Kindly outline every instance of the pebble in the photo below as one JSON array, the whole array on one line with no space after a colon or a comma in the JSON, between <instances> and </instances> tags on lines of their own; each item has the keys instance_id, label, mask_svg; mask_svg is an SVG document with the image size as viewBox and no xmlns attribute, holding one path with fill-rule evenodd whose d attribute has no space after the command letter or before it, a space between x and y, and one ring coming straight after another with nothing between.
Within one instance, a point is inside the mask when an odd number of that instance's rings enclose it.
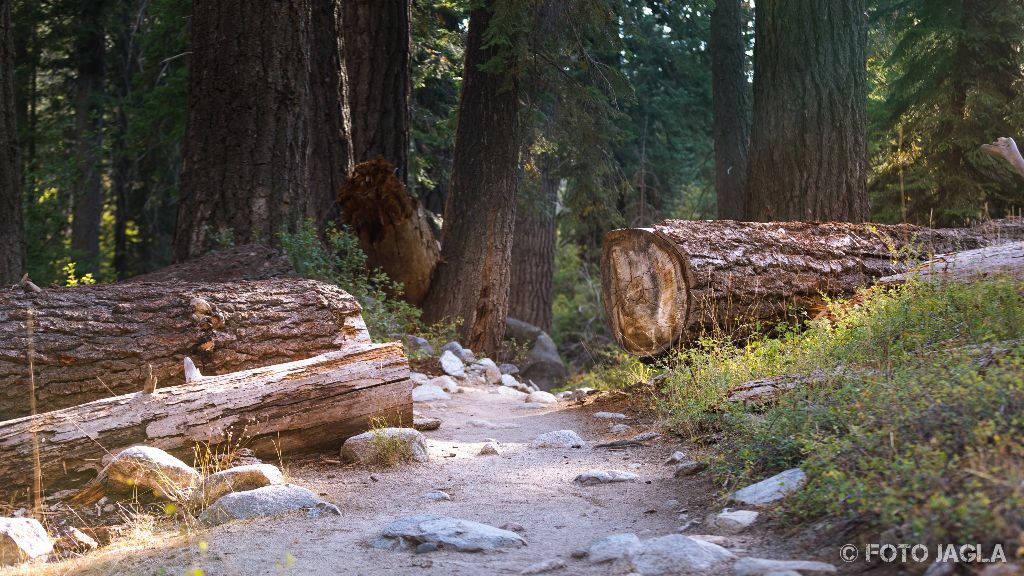
<instances>
[{"instance_id":1,"label":"pebble","mask_svg":"<svg viewBox=\"0 0 1024 576\"><path fill-rule=\"evenodd\" d=\"M619 420L624 420L627 418L625 414L620 413L606 412L597 412L592 415L592 417L600 419Z\"/></svg>"}]
</instances>

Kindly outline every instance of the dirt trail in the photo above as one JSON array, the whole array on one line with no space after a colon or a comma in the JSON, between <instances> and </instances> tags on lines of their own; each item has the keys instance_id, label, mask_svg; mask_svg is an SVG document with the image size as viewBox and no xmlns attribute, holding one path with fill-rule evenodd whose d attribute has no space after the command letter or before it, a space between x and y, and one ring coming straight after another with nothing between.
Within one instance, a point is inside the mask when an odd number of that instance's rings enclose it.
<instances>
[{"instance_id":1,"label":"dirt trail","mask_svg":"<svg viewBox=\"0 0 1024 576\"><path fill-rule=\"evenodd\" d=\"M591 417L594 412L617 408L606 403L580 406L562 402L542 407L490 392L499 387L467 387L447 402L416 405L417 412L443 420L441 429L427 433L431 462L385 469L370 469L327 462L334 454L288 464L289 480L312 490L338 505L343 514L311 520L299 515L240 522L180 536L171 536L144 549L102 551L68 565L68 574L182 574L199 567L205 575L314 574L390 575L413 574L517 574L529 565L556 558L568 563L562 574L613 574L612 567L571 559L570 552L608 534L631 532L643 538L674 533L690 519L701 520L722 507L706 474L684 479L673 478L673 468L662 464L666 456L683 447L672 436L663 436L645 446L616 451L604 449L530 449L529 442L540 433L564 429L576 430L589 444L624 439L651 428L626 409L631 430L614 435L607 430L611 421ZM458 517L498 526L508 523L521 524L528 547L485 554L473 554L444 550L418 555L406 550L377 550L367 544L396 518L424 513ZM789 558L788 550L755 531L752 535L730 537L724 544L740 555ZM615 469L637 473L641 481L583 487L572 482L579 473L593 469ZM478 452L488 438L500 442L501 456L479 456ZM430 501L422 495L435 489L449 493L451 501ZM689 535L705 533L699 525L684 532ZM490 422L494 427L481 427L479 421Z\"/></svg>"}]
</instances>

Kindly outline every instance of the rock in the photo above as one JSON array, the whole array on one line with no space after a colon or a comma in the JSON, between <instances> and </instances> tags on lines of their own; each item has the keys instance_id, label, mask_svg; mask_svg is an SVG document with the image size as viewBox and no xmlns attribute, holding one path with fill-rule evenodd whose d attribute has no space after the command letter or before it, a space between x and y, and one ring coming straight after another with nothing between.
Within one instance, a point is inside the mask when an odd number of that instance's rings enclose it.
<instances>
[{"instance_id":1,"label":"rock","mask_svg":"<svg viewBox=\"0 0 1024 576\"><path fill-rule=\"evenodd\" d=\"M733 572L735 576L758 576L787 571L801 573L805 572L820 573L837 573L836 567L827 563L811 561L785 561L754 558L742 558L733 565Z\"/></svg>"},{"instance_id":2,"label":"rock","mask_svg":"<svg viewBox=\"0 0 1024 576\"><path fill-rule=\"evenodd\" d=\"M442 354L439 361L442 369L446 375L462 378L466 376L464 362L449 350L445 350Z\"/></svg>"},{"instance_id":3,"label":"rock","mask_svg":"<svg viewBox=\"0 0 1024 576\"><path fill-rule=\"evenodd\" d=\"M681 477L692 476L705 470L708 466L707 462L689 460L676 465L674 473L675 478Z\"/></svg>"},{"instance_id":4,"label":"rock","mask_svg":"<svg viewBox=\"0 0 1024 576\"><path fill-rule=\"evenodd\" d=\"M492 442L488 442L482 446L478 454L478 455L482 456L491 455L500 455L500 451L498 445Z\"/></svg>"},{"instance_id":5,"label":"rock","mask_svg":"<svg viewBox=\"0 0 1024 576\"><path fill-rule=\"evenodd\" d=\"M720 532L727 534L738 534L747 528L755 522L759 515L757 511L741 510L733 510L727 508L716 515L712 515L708 520L708 525L712 528Z\"/></svg>"},{"instance_id":6,"label":"rock","mask_svg":"<svg viewBox=\"0 0 1024 576\"><path fill-rule=\"evenodd\" d=\"M417 372L410 372L409 378L415 385L419 385L424 384L430 381L431 377L425 374Z\"/></svg>"},{"instance_id":7,"label":"rock","mask_svg":"<svg viewBox=\"0 0 1024 576\"><path fill-rule=\"evenodd\" d=\"M586 446L586 442L574 431L570 430L558 430L544 433L534 438L530 445L533 448L582 448Z\"/></svg>"},{"instance_id":8,"label":"rock","mask_svg":"<svg viewBox=\"0 0 1024 576\"><path fill-rule=\"evenodd\" d=\"M501 363L498 367L502 375L514 375L520 372L519 368L515 365L507 363Z\"/></svg>"},{"instance_id":9,"label":"rock","mask_svg":"<svg viewBox=\"0 0 1024 576\"><path fill-rule=\"evenodd\" d=\"M666 465L672 465L676 464L690 460L688 456L684 453L680 451L676 451L666 459L663 464Z\"/></svg>"},{"instance_id":10,"label":"rock","mask_svg":"<svg viewBox=\"0 0 1024 576\"><path fill-rule=\"evenodd\" d=\"M445 375L433 379L428 382L428 384L435 386L450 394L452 394L460 392L460 387L452 377Z\"/></svg>"},{"instance_id":11,"label":"rock","mask_svg":"<svg viewBox=\"0 0 1024 576\"><path fill-rule=\"evenodd\" d=\"M646 442L660 437L660 435L657 431L649 431L643 432L634 436L630 440L633 442Z\"/></svg>"},{"instance_id":12,"label":"rock","mask_svg":"<svg viewBox=\"0 0 1024 576\"><path fill-rule=\"evenodd\" d=\"M491 389L488 393L513 398L519 401L523 401L527 396L527 394L518 390L505 386L499 386Z\"/></svg>"},{"instance_id":13,"label":"rock","mask_svg":"<svg viewBox=\"0 0 1024 576\"><path fill-rule=\"evenodd\" d=\"M227 493L251 490L266 486L284 483L283 475L277 467L269 464L256 464L234 467L212 474L204 479L197 490L192 493L191 497L192 501L200 505L204 506L215 501Z\"/></svg>"},{"instance_id":14,"label":"rock","mask_svg":"<svg viewBox=\"0 0 1024 576\"><path fill-rule=\"evenodd\" d=\"M421 416L414 416L413 425L413 429L420 431L430 431L439 429L442 423L440 419L431 417Z\"/></svg>"},{"instance_id":15,"label":"rock","mask_svg":"<svg viewBox=\"0 0 1024 576\"><path fill-rule=\"evenodd\" d=\"M456 518L426 514L401 518L391 523L382 533L383 538L396 540L404 546L414 546L424 543L429 543L445 548L465 552L493 551L503 548L526 546L525 540L516 533L473 521Z\"/></svg>"},{"instance_id":16,"label":"rock","mask_svg":"<svg viewBox=\"0 0 1024 576\"><path fill-rule=\"evenodd\" d=\"M489 358L483 358L477 362L474 366L479 367L479 370L483 373L486 385L495 385L500 383L502 374L498 366Z\"/></svg>"},{"instance_id":17,"label":"rock","mask_svg":"<svg viewBox=\"0 0 1024 576\"><path fill-rule=\"evenodd\" d=\"M610 562L624 557L628 552L639 544L640 540L635 534L628 533L616 534L604 537L591 543L582 556L589 557L590 561L594 563Z\"/></svg>"},{"instance_id":18,"label":"rock","mask_svg":"<svg viewBox=\"0 0 1024 576\"><path fill-rule=\"evenodd\" d=\"M440 490L434 490L426 492L422 496L423 498L432 501L451 501L451 496L447 493Z\"/></svg>"},{"instance_id":19,"label":"rock","mask_svg":"<svg viewBox=\"0 0 1024 576\"><path fill-rule=\"evenodd\" d=\"M107 491L117 493L132 493L136 490L151 492L155 497L175 500L183 500L191 489L200 483L200 474L194 469L177 458L160 449L147 446L134 446L120 451L99 474L97 480Z\"/></svg>"},{"instance_id":20,"label":"rock","mask_svg":"<svg viewBox=\"0 0 1024 576\"><path fill-rule=\"evenodd\" d=\"M514 376L508 375L502 375L500 381L502 386L514 389L528 394L533 391L529 386L517 380Z\"/></svg>"},{"instance_id":21,"label":"rock","mask_svg":"<svg viewBox=\"0 0 1024 576\"><path fill-rule=\"evenodd\" d=\"M556 559L551 559L531 565L520 571L520 575L532 575L545 573L563 569L567 566L564 561Z\"/></svg>"},{"instance_id":22,"label":"rock","mask_svg":"<svg viewBox=\"0 0 1024 576\"><path fill-rule=\"evenodd\" d=\"M462 351L462 347L460 343L454 341L450 341L443 345L440 349L442 353L447 351L457 355L457 353Z\"/></svg>"},{"instance_id":23,"label":"rock","mask_svg":"<svg viewBox=\"0 0 1024 576\"><path fill-rule=\"evenodd\" d=\"M625 571L630 570L644 576L655 576L691 573L721 573L722 566L735 558L734 554L718 545L678 534L672 534L646 540L631 548L617 563Z\"/></svg>"},{"instance_id":24,"label":"rock","mask_svg":"<svg viewBox=\"0 0 1024 576\"><path fill-rule=\"evenodd\" d=\"M638 476L633 473L615 470L592 470L579 474L573 481L585 486L601 484L623 482L633 482L638 480Z\"/></svg>"},{"instance_id":25,"label":"rock","mask_svg":"<svg viewBox=\"0 0 1024 576\"><path fill-rule=\"evenodd\" d=\"M573 393L572 391L564 391L557 394L556 393L556 397L560 400L568 399L572 397Z\"/></svg>"},{"instance_id":26,"label":"rock","mask_svg":"<svg viewBox=\"0 0 1024 576\"><path fill-rule=\"evenodd\" d=\"M597 412L592 415L593 418L601 419L616 420L624 420L627 418L625 414L620 413L606 412Z\"/></svg>"},{"instance_id":27,"label":"rock","mask_svg":"<svg viewBox=\"0 0 1024 576\"><path fill-rule=\"evenodd\" d=\"M424 338L413 335L407 334L403 337L403 341L407 355L414 358L418 357L431 356L434 354L434 350L429 341Z\"/></svg>"},{"instance_id":28,"label":"rock","mask_svg":"<svg viewBox=\"0 0 1024 576\"><path fill-rule=\"evenodd\" d=\"M568 372L558 353L557 347L550 336L537 327L513 318L508 318L506 322L505 339L514 340L520 344L528 346L530 349L521 368L523 378L535 382L542 390L549 390L562 384L568 376Z\"/></svg>"},{"instance_id":29,"label":"rock","mask_svg":"<svg viewBox=\"0 0 1024 576\"><path fill-rule=\"evenodd\" d=\"M525 527L519 523L513 522L504 522L500 527L501 529L523 534L527 531Z\"/></svg>"},{"instance_id":30,"label":"rock","mask_svg":"<svg viewBox=\"0 0 1024 576\"><path fill-rule=\"evenodd\" d=\"M434 552L440 549L436 544L425 542L416 546L414 553L417 554L421 554Z\"/></svg>"},{"instance_id":31,"label":"rock","mask_svg":"<svg viewBox=\"0 0 1024 576\"><path fill-rule=\"evenodd\" d=\"M75 527L70 526L61 530L61 535L53 544L54 550L60 553L69 554L69 553L82 554L94 550L99 547L99 544L94 538Z\"/></svg>"},{"instance_id":32,"label":"rock","mask_svg":"<svg viewBox=\"0 0 1024 576\"><path fill-rule=\"evenodd\" d=\"M744 488L732 494L730 500L742 505L757 506L764 506L778 501L802 487L806 480L806 474L799 468L793 468L770 478Z\"/></svg>"},{"instance_id":33,"label":"rock","mask_svg":"<svg viewBox=\"0 0 1024 576\"><path fill-rule=\"evenodd\" d=\"M53 549L53 545L46 531L37 519L30 518L0 518L0 566L18 564L49 554Z\"/></svg>"},{"instance_id":34,"label":"rock","mask_svg":"<svg viewBox=\"0 0 1024 576\"><path fill-rule=\"evenodd\" d=\"M471 349L467 348L463 348L461 351L453 352L456 356L466 364L470 364L474 363L478 360L475 355Z\"/></svg>"},{"instance_id":35,"label":"rock","mask_svg":"<svg viewBox=\"0 0 1024 576\"><path fill-rule=\"evenodd\" d=\"M305 488L291 484L278 484L247 491L230 493L223 496L216 501L199 516L200 522L207 526L214 526L241 519L271 516L300 510L305 511L308 517L314 518L326 514L340 515L338 508L334 505L321 499L317 495Z\"/></svg>"},{"instance_id":36,"label":"rock","mask_svg":"<svg viewBox=\"0 0 1024 576\"><path fill-rule=\"evenodd\" d=\"M426 402L450 400L450 395L442 389L432 384L424 384L417 387L412 390L412 400L415 402Z\"/></svg>"},{"instance_id":37,"label":"rock","mask_svg":"<svg viewBox=\"0 0 1024 576\"><path fill-rule=\"evenodd\" d=\"M348 438L344 443L341 449L341 458L346 461L362 464L386 464L411 461L420 462L428 462L428 455L426 439L419 431L409 428L385 428L377 430L373 430Z\"/></svg>"},{"instance_id":38,"label":"rock","mask_svg":"<svg viewBox=\"0 0 1024 576\"><path fill-rule=\"evenodd\" d=\"M507 423L499 423L486 420L475 419L467 422L470 425L475 427L495 430L500 429L513 429L518 428L518 425Z\"/></svg>"},{"instance_id":39,"label":"rock","mask_svg":"<svg viewBox=\"0 0 1024 576\"><path fill-rule=\"evenodd\" d=\"M618 423L614 424L610 424L608 428L610 432L615 433L622 433L627 432L632 429L629 425Z\"/></svg>"},{"instance_id":40,"label":"rock","mask_svg":"<svg viewBox=\"0 0 1024 576\"><path fill-rule=\"evenodd\" d=\"M525 401L528 403L548 404L557 403L557 399L554 395L544 391L534 391L528 395Z\"/></svg>"}]
</instances>

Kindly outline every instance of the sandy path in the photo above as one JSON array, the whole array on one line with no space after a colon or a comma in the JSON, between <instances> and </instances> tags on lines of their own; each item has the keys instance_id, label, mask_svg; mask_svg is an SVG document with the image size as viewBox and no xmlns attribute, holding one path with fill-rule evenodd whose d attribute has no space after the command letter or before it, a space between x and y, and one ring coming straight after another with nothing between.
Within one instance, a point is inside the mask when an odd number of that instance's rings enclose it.
<instances>
[{"instance_id":1,"label":"sandy path","mask_svg":"<svg viewBox=\"0 0 1024 576\"><path fill-rule=\"evenodd\" d=\"M615 451L600 449L533 449L527 445L538 433L571 428L591 443L627 438L649 428L628 412L631 431L615 435L608 431L609 421L592 418L591 413L615 407L606 405L572 406L565 402L533 409L520 400L488 392L494 388L466 388L449 401L435 405L417 403L417 412L442 419L441 429L427 433L431 462L385 469L369 469L324 462L330 455L290 464L286 469L291 481L309 488L338 505L343 514L312 520L296 515L242 522L172 538L146 550L98 553L77 562L73 573L182 574L199 567L207 575L308 574L376 575L381 574L518 574L524 567L549 559L563 559L568 565L563 574L611 574L611 566L570 559L570 552L610 533L633 532L642 538L674 533L687 520L678 511L685 508L691 518L701 519L721 507L707 478L676 479L662 460L680 445L673 437L662 437L646 447ZM444 550L418 556L410 551L380 551L366 544L395 518L422 513L459 517L499 526L511 521L524 527L528 547L487 554L470 554ZM572 482L576 475L589 469L616 469L638 473L640 482L583 487ZM779 554L777 544L769 552L766 538L755 536L732 537L734 552ZM478 451L488 437L501 443L501 456L477 456ZM432 490L443 490L452 496L451 501L429 501L421 495ZM488 429L470 423L482 419L500 426ZM686 533L701 534L700 527Z\"/></svg>"}]
</instances>

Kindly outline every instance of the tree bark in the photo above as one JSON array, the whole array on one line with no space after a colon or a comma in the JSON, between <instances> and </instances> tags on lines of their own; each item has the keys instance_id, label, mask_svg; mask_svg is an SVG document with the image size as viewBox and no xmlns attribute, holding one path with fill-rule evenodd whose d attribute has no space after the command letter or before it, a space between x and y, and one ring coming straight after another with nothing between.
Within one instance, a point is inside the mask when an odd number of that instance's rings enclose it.
<instances>
[{"instance_id":1,"label":"tree bark","mask_svg":"<svg viewBox=\"0 0 1024 576\"><path fill-rule=\"evenodd\" d=\"M405 300L415 305L421 305L429 290L432 275L440 259L440 248L434 236L426 213L417 200L409 195L405 187L395 175L394 166L382 158L358 164L352 175L341 189L338 202L341 209L342 221L354 231L367 258L369 268L381 268L391 279L403 283Z\"/></svg>"},{"instance_id":2,"label":"tree bark","mask_svg":"<svg viewBox=\"0 0 1024 576\"><path fill-rule=\"evenodd\" d=\"M85 2L76 25L78 34L75 40L75 57L77 61L75 104L75 135L77 164L76 168L71 243L74 258L78 259L77 273L99 272L99 243L103 198L102 169L103 149L103 110L105 43L104 16L104 1Z\"/></svg>"},{"instance_id":3,"label":"tree bark","mask_svg":"<svg viewBox=\"0 0 1024 576\"><path fill-rule=\"evenodd\" d=\"M411 0L348 0L343 3L344 13L345 63L349 77L349 93L352 116L352 136L354 162L359 163L382 157L396 167L400 181L407 184L410 128L410 98Z\"/></svg>"},{"instance_id":4,"label":"tree bark","mask_svg":"<svg viewBox=\"0 0 1024 576\"><path fill-rule=\"evenodd\" d=\"M979 247L1024 237L1015 220L1004 226L989 224L972 229L930 229L907 225L877 225L839 223L700 221L667 220L649 229L625 229L609 232L605 239L601 265L603 302L613 336L626 351L639 356L653 356L706 335L717 337L742 337L794 314L820 307L824 297L844 297L882 277L904 271L907 261L917 261L929 255Z\"/></svg>"},{"instance_id":5,"label":"tree bark","mask_svg":"<svg viewBox=\"0 0 1024 576\"><path fill-rule=\"evenodd\" d=\"M263 459L312 451L338 450L344 439L367 429L371 418L384 417L393 425L412 422L411 385L407 360L400 343L366 344L293 362L201 379L195 383L152 393L135 392L61 410L0 423L0 458L6 464L0 468L0 496L6 502L27 500L26 488L31 485L33 464L32 436L38 434L43 485L49 490L81 486L95 476L109 458L124 448L142 444L159 448L192 462L194 448L204 442L215 447L227 441L244 444Z\"/></svg>"},{"instance_id":6,"label":"tree bark","mask_svg":"<svg viewBox=\"0 0 1024 576\"><path fill-rule=\"evenodd\" d=\"M0 287L5 287L17 282L25 271L25 247L22 197L21 162L17 137L13 75L14 71L12 26L10 16L11 0L0 0L0 219L3 223L0 228Z\"/></svg>"},{"instance_id":7,"label":"tree bark","mask_svg":"<svg viewBox=\"0 0 1024 576\"><path fill-rule=\"evenodd\" d=\"M866 100L867 90L866 57L867 26L865 0L766 0L755 5L754 105L746 195L746 219L762 221L800 220L865 222L870 218L867 191Z\"/></svg>"},{"instance_id":8,"label":"tree bark","mask_svg":"<svg viewBox=\"0 0 1024 576\"><path fill-rule=\"evenodd\" d=\"M719 219L745 220L744 207L744 193L747 169L750 123L750 88L746 74L746 42L744 38L745 21L742 0L718 0L711 14L711 41L713 112L715 159L715 184L717 200L717 212Z\"/></svg>"},{"instance_id":9,"label":"tree bark","mask_svg":"<svg viewBox=\"0 0 1024 576\"><path fill-rule=\"evenodd\" d=\"M353 168L351 122L347 90L348 81L343 55L346 51L343 46L342 9L337 0L314 0L313 5L313 38L311 78L313 94L313 109L312 150L309 169L310 179L306 217L316 221L320 230L329 222L336 222L338 214L336 196Z\"/></svg>"},{"instance_id":10,"label":"tree bark","mask_svg":"<svg viewBox=\"0 0 1024 576\"><path fill-rule=\"evenodd\" d=\"M499 349L507 315L511 252L514 228L520 144L519 80L515 75L515 63L505 62L507 74L480 68L485 64L494 65L495 58L508 57L500 47L485 40L496 2L489 1L471 12L468 34L463 85L456 135L455 154L442 234L442 257L424 305L424 317L429 322L459 318L463 319L462 340L466 346L486 354L496 353Z\"/></svg>"},{"instance_id":11,"label":"tree bark","mask_svg":"<svg viewBox=\"0 0 1024 576\"><path fill-rule=\"evenodd\" d=\"M147 364L152 364L161 387L183 383L183 358L189 355L204 374L215 374L294 360L370 342L356 299L336 287L309 280L285 279L214 284L173 281L164 283L138 282L44 290L38 293L11 290L0 292L0 419L19 417L30 413L29 348L33 347L35 395L39 411L54 410L138 389ZM31 342L28 322L32 318Z\"/></svg>"},{"instance_id":12,"label":"tree bark","mask_svg":"<svg viewBox=\"0 0 1024 576\"><path fill-rule=\"evenodd\" d=\"M212 246L214 234L228 233L236 243L273 242L281 230L294 230L305 216L324 222L331 212L336 191L350 165L344 102L344 73L341 63L337 0L261 0L255 3L238 0L196 0L193 5L191 60L184 162L175 243L175 258L179 261L201 254Z\"/></svg>"},{"instance_id":13,"label":"tree bark","mask_svg":"<svg viewBox=\"0 0 1024 576\"><path fill-rule=\"evenodd\" d=\"M879 279L879 283L885 285L901 284L911 278L936 278L944 280L961 281L981 276L996 275L1004 275L1020 278L1024 277L1024 242L1012 242L1005 244L991 246L941 255L925 262L911 270Z\"/></svg>"}]
</instances>

